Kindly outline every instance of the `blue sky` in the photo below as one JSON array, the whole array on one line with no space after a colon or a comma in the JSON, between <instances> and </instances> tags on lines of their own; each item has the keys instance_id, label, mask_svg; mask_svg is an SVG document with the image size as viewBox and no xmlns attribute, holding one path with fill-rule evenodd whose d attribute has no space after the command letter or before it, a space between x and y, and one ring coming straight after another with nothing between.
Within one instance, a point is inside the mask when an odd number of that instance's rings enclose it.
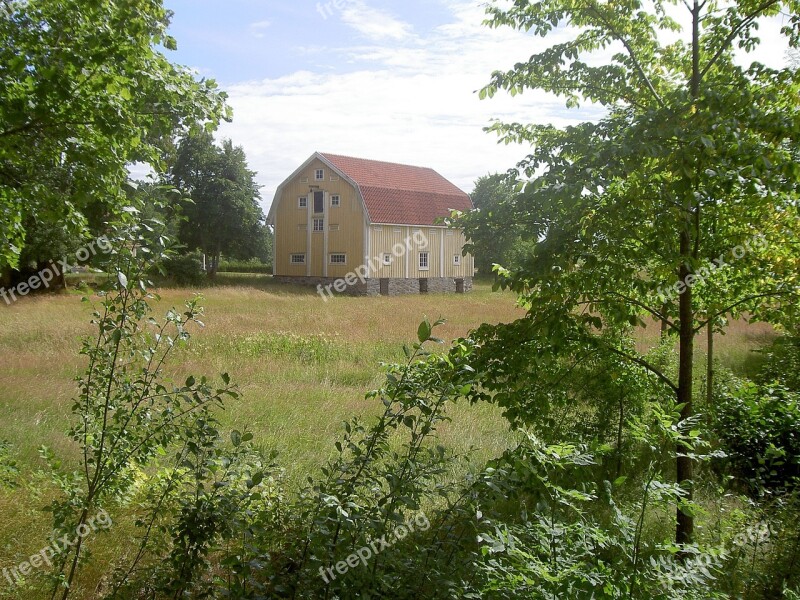
<instances>
[{"instance_id":1,"label":"blue sky","mask_svg":"<svg viewBox=\"0 0 800 600\"><path fill-rule=\"evenodd\" d=\"M490 100L479 101L476 91L488 82L492 71L507 69L570 34L561 28L544 39L506 28L490 29L481 24L485 16L482 0L406 0L397 3L384 0L226 0L165 0L166 6L175 12L170 33L178 40L178 52L169 53L170 60L194 68L199 76L214 78L227 93L234 112L234 122L222 124L217 135L244 147L251 168L257 172L265 208L270 206L276 187L315 151L320 151L432 167L469 193L478 176L510 169L527 154L527 147L499 144L495 136L482 131L493 119L524 123L550 123L560 126L598 118L603 111L593 106L568 111L561 100L533 89L513 98L501 93ZM761 28L765 44L752 59L782 58L783 51L773 46L779 24Z\"/></svg>"},{"instance_id":2,"label":"blue sky","mask_svg":"<svg viewBox=\"0 0 800 600\"><path fill-rule=\"evenodd\" d=\"M222 3L217 0L168 0L165 5L176 13L170 31L179 41L179 50L174 55L180 63L196 65L208 76L216 78L222 84L279 76L299 70L312 70L352 71L362 66L361 61L341 60L340 51L354 41L369 39L349 24L345 12L357 3L341 0L337 4L333 1L300 0L296 2L267 2L255 0L232 0ZM445 5L435 2L410 0L402 3L379 2L359 3L360 9L391 16L423 37L451 17Z\"/></svg>"}]
</instances>

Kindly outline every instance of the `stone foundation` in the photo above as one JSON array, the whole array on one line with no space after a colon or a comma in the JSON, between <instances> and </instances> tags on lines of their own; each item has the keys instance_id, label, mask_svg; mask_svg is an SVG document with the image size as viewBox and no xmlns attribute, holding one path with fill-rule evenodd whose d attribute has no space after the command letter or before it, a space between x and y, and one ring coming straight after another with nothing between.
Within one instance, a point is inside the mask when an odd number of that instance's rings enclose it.
<instances>
[{"instance_id":1,"label":"stone foundation","mask_svg":"<svg viewBox=\"0 0 800 600\"><path fill-rule=\"evenodd\" d=\"M291 284L314 287L322 286L321 295L326 296L337 293L353 296L376 296L380 295L395 296L425 293L466 293L472 291L472 278L429 278L417 279L395 278L370 278L363 281L358 280L352 285L346 285L345 279L339 278L311 277L273 276L273 280L279 283ZM339 290L334 286L339 282Z\"/></svg>"}]
</instances>

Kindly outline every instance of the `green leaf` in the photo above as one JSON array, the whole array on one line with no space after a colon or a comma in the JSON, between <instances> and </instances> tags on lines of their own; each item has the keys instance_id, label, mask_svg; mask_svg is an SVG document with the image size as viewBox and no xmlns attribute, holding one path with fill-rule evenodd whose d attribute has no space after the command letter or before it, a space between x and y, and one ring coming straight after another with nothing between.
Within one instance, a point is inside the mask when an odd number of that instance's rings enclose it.
<instances>
[{"instance_id":1,"label":"green leaf","mask_svg":"<svg viewBox=\"0 0 800 600\"><path fill-rule=\"evenodd\" d=\"M429 340L432 332L432 328L428 320L426 319L420 323L417 334L419 342L423 343Z\"/></svg>"}]
</instances>

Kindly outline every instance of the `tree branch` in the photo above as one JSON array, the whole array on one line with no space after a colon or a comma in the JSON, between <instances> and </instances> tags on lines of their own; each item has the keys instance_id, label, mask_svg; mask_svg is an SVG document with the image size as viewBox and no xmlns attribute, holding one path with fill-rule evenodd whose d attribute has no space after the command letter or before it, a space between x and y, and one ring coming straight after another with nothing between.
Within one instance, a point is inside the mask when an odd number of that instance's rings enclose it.
<instances>
[{"instance_id":1,"label":"tree branch","mask_svg":"<svg viewBox=\"0 0 800 600\"><path fill-rule=\"evenodd\" d=\"M700 72L699 79L702 80L707 73L719 59L743 28L753 22L761 13L775 4L779 4L779 0L767 0L748 15L737 25L731 31L722 43L714 55Z\"/></svg>"},{"instance_id":2,"label":"tree branch","mask_svg":"<svg viewBox=\"0 0 800 600\"><path fill-rule=\"evenodd\" d=\"M738 306L755 299L761 298L785 296L790 294L792 292L771 292L769 293L760 294L749 296L732 304L717 312L698 324L694 331L696 333L703 329L708 323L714 320L714 319L727 313Z\"/></svg>"},{"instance_id":3,"label":"tree branch","mask_svg":"<svg viewBox=\"0 0 800 600\"><path fill-rule=\"evenodd\" d=\"M615 29L602 14L596 4L593 3L590 8L603 23L607 28L613 37L617 39L625 48L642 80L658 104L662 108L666 108L664 101L658 93L638 60L634 51L628 41L620 34ZM774 2L778 0L770 0Z\"/></svg>"},{"instance_id":4,"label":"tree branch","mask_svg":"<svg viewBox=\"0 0 800 600\"><path fill-rule=\"evenodd\" d=\"M604 348L617 355L641 366L658 377L660 380L676 393L678 390L678 386L672 382L672 380L665 375L658 369L642 358L630 355L608 344L602 344Z\"/></svg>"}]
</instances>

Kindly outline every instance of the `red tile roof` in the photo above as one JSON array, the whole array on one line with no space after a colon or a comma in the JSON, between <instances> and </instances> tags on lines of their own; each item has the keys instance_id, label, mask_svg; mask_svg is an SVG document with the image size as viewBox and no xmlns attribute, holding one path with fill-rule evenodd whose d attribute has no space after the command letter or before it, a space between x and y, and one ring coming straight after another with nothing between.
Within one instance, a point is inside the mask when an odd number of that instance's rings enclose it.
<instances>
[{"instance_id":1,"label":"red tile roof","mask_svg":"<svg viewBox=\"0 0 800 600\"><path fill-rule=\"evenodd\" d=\"M434 225L437 218L449 216L451 210L469 211L474 207L468 195L432 169L372 160L354 158L326 153L321 156L358 185L363 196L370 221L376 223L422 225Z\"/></svg>"}]
</instances>

